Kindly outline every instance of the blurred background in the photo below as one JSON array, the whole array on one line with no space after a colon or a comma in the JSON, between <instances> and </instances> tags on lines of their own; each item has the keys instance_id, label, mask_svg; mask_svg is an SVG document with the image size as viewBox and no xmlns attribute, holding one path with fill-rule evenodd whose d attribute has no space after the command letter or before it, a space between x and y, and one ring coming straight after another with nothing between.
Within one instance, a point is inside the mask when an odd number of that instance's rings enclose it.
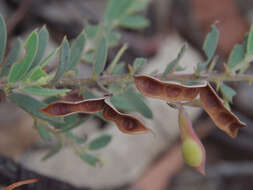
<instances>
[{"instance_id":1,"label":"blurred background","mask_svg":"<svg viewBox=\"0 0 253 190\"><path fill-rule=\"evenodd\" d=\"M43 143L33 126L32 118L7 100L0 102L0 187L20 180L27 179L39 175L42 181L34 185L24 187L19 189L91 189L104 190L109 189L170 190L221 190L225 189L236 190L240 189L251 190L253 186L253 88L245 83L230 84L238 91L231 108L248 127L241 129L237 138L232 139L216 128L210 119L199 109L188 109L189 114L198 133L201 137L207 153L206 176L202 176L194 170L183 164L179 146L179 132L177 124L177 112L160 101L148 99L148 103L153 111L154 118L145 122L157 135L137 135L131 136L119 133L118 129L111 124L106 124L98 119L88 121L74 131L79 134L87 134L91 137L95 137L105 133L113 136L112 142L99 153L106 162L103 167L91 167L81 161L67 146L55 156L44 162L40 160L55 143ZM127 64L137 57L144 57L150 60L142 73L150 73L155 70L163 71L167 64L176 57L185 41L189 46L180 64L188 68L184 72L190 73L204 57L202 46L205 35L209 32L213 23L217 23L220 33L219 45L216 53L219 57L219 63L216 69L222 72L223 68L222 64L227 60L229 53L236 43L241 43L253 20L253 0L247 0L154 0L147 0L150 4L143 13L150 21L150 26L141 31L119 30L122 36L121 45L127 43L129 47L122 59ZM36 28L46 25L50 33L50 46L48 52L59 45L65 34L70 39L75 38L85 27L85 22L98 23L103 16L107 0L0 0L0 13L7 20L8 36L8 48L17 37L25 39L30 32ZM90 75L91 67L86 65L80 68L84 77ZM119 50L120 45L111 50L111 58ZM247 72L252 74L252 68Z\"/></svg>"}]
</instances>

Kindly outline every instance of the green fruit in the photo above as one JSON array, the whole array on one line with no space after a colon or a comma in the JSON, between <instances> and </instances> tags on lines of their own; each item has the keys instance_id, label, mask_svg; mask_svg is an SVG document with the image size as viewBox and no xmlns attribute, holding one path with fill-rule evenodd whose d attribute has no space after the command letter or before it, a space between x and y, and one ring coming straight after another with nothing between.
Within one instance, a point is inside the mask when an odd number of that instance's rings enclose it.
<instances>
[{"instance_id":1,"label":"green fruit","mask_svg":"<svg viewBox=\"0 0 253 190\"><path fill-rule=\"evenodd\" d=\"M191 139L187 139L183 141L182 148L182 155L185 162L189 165L193 167L196 167L200 165L203 157L202 156L202 151L200 145L193 140Z\"/></svg>"}]
</instances>

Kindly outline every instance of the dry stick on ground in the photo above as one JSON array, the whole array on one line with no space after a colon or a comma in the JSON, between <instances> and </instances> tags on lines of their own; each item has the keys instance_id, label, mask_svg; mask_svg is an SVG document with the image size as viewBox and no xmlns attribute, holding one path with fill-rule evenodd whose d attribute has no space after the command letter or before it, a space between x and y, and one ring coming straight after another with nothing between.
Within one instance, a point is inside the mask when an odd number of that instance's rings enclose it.
<instances>
[{"instance_id":1,"label":"dry stick on ground","mask_svg":"<svg viewBox=\"0 0 253 190\"><path fill-rule=\"evenodd\" d=\"M56 189L63 190L91 190L88 188L79 188L72 186L72 185L62 181L51 178L45 176L29 170L20 165L20 164L16 163L10 159L7 158L0 155L0 185L5 186L7 186L16 182L34 178L38 178L39 180L40 181L34 184L28 185L27 185L18 189L33 190L58 190Z\"/></svg>"}]
</instances>

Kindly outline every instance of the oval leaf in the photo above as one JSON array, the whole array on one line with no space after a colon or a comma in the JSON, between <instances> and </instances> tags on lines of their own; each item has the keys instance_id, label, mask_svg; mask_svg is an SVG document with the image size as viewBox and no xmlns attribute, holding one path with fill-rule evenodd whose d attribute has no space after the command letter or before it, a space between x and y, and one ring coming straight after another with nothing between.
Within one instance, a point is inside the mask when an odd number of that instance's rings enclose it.
<instances>
[{"instance_id":1,"label":"oval leaf","mask_svg":"<svg viewBox=\"0 0 253 190\"><path fill-rule=\"evenodd\" d=\"M40 62L45 52L46 48L49 38L49 34L46 28L47 27L44 27L39 31L38 36L38 50L36 56L30 69L30 70L34 68L38 65L39 65Z\"/></svg>"},{"instance_id":2,"label":"oval leaf","mask_svg":"<svg viewBox=\"0 0 253 190\"><path fill-rule=\"evenodd\" d=\"M55 89L43 88L35 86L28 86L23 88L24 91L31 95L38 96L51 96L64 95L71 90L65 89Z\"/></svg>"},{"instance_id":3,"label":"oval leaf","mask_svg":"<svg viewBox=\"0 0 253 190\"><path fill-rule=\"evenodd\" d=\"M110 135L103 135L99 137L90 142L88 146L88 149L94 151L94 150L98 150L102 148L103 148L109 144L112 138Z\"/></svg>"},{"instance_id":4,"label":"oval leaf","mask_svg":"<svg viewBox=\"0 0 253 190\"><path fill-rule=\"evenodd\" d=\"M0 77L4 77L8 76L11 66L17 61L19 57L22 44L22 41L19 39L18 38L14 45L9 52L5 61L2 67L2 68L1 72Z\"/></svg>"},{"instance_id":5,"label":"oval leaf","mask_svg":"<svg viewBox=\"0 0 253 190\"><path fill-rule=\"evenodd\" d=\"M37 32L32 32L27 39L27 40L25 44L26 54L24 58L19 62L12 65L8 78L8 82L11 83L13 83L18 81L22 79L27 73L32 64L33 61L36 55L38 46L38 36Z\"/></svg>"},{"instance_id":6,"label":"oval leaf","mask_svg":"<svg viewBox=\"0 0 253 190\"><path fill-rule=\"evenodd\" d=\"M67 70L69 66L70 54L70 49L68 40L65 38L64 37L62 44L61 43L60 56L60 62L58 67L57 70L56 74L53 80L53 82L54 84L58 82L58 81Z\"/></svg>"},{"instance_id":7,"label":"oval leaf","mask_svg":"<svg viewBox=\"0 0 253 190\"><path fill-rule=\"evenodd\" d=\"M2 61L4 56L6 44L7 38L6 26L3 16L0 15L0 64Z\"/></svg>"},{"instance_id":8,"label":"oval leaf","mask_svg":"<svg viewBox=\"0 0 253 190\"><path fill-rule=\"evenodd\" d=\"M102 36L98 43L98 44L95 55L95 59L93 67L93 74L94 76L98 76L104 69L107 58L108 51L107 44L106 40L104 36Z\"/></svg>"},{"instance_id":9,"label":"oval leaf","mask_svg":"<svg viewBox=\"0 0 253 190\"><path fill-rule=\"evenodd\" d=\"M10 100L23 109L27 112L34 116L47 121L57 122L59 124L63 123L63 120L60 118L53 118L46 115L38 111L47 105L37 100L30 96L25 95L17 93L13 93L8 96L8 97Z\"/></svg>"}]
</instances>

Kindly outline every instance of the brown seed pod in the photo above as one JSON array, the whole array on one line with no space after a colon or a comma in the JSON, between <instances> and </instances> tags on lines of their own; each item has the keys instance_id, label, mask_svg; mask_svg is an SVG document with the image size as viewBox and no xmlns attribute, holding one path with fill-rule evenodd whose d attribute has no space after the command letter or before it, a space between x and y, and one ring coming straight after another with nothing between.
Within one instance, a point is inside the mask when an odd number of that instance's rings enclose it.
<instances>
[{"instance_id":1,"label":"brown seed pod","mask_svg":"<svg viewBox=\"0 0 253 190\"><path fill-rule=\"evenodd\" d=\"M134 77L135 81L136 88L145 96L164 100L168 102L172 102L189 101L193 100L197 96L199 92L199 88L204 87L208 84L204 81L196 84L188 84L186 85L174 82L164 82L150 76L144 75L138 75Z\"/></svg>"},{"instance_id":2,"label":"brown seed pod","mask_svg":"<svg viewBox=\"0 0 253 190\"><path fill-rule=\"evenodd\" d=\"M146 127L140 120L130 115L121 113L114 108L108 101L105 101L105 107L103 113L103 115L106 120L113 121L117 126L121 132L129 134L138 134L142 133L151 132L151 130Z\"/></svg>"},{"instance_id":3,"label":"brown seed pod","mask_svg":"<svg viewBox=\"0 0 253 190\"><path fill-rule=\"evenodd\" d=\"M105 105L104 98L101 98L97 99L89 99L77 102L60 101L54 102L50 104L44 108L39 111L53 117L62 117L76 113L95 113L103 110L103 109Z\"/></svg>"},{"instance_id":4,"label":"brown seed pod","mask_svg":"<svg viewBox=\"0 0 253 190\"><path fill-rule=\"evenodd\" d=\"M205 88L201 88L200 91L200 98L202 105L204 109L212 119L217 126L219 128L224 131L229 135L232 137L236 137L238 132L239 127L240 128L245 127L245 124L238 119L224 104L222 99L218 97L218 96L213 88L212 88L209 83Z\"/></svg>"}]
</instances>

